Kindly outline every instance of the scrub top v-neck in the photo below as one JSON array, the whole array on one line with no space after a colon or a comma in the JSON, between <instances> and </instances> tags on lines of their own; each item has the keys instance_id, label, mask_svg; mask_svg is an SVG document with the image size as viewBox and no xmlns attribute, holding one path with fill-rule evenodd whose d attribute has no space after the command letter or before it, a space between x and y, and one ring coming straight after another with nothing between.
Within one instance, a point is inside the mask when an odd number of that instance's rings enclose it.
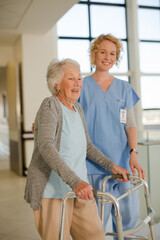
<instances>
[{"instance_id":1,"label":"scrub top v-neck","mask_svg":"<svg viewBox=\"0 0 160 240\"><path fill-rule=\"evenodd\" d=\"M81 95L79 101L82 106L84 110L88 131L91 139L95 146L107 156L112 159L115 163L122 167L129 169L129 165L128 161L129 155L129 148L128 146L124 123L120 122L120 112L122 108L128 110L134 106L138 102L139 98L133 89L130 84L125 81L115 78L110 86L106 92L102 89L95 79L91 76L89 76L84 78L83 82L83 86L81 91ZM108 173L104 169L87 159L87 170L88 174L101 174Z\"/></svg>"}]
</instances>

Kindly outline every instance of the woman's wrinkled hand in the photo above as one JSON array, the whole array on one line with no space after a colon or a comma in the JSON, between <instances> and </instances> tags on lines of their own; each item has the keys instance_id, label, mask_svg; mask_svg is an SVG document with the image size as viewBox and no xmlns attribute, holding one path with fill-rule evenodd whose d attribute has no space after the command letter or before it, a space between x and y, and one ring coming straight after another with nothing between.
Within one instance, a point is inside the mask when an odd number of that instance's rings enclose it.
<instances>
[{"instance_id":1,"label":"woman's wrinkled hand","mask_svg":"<svg viewBox=\"0 0 160 240\"><path fill-rule=\"evenodd\" d=\"M92 186L86 182L82 181L81 183L77 185L74 189L74 191L77 197L84 200L92 200L94 198L92 190L93 190Z\"/></svg>"},{"instance_id":2,"label":"woman's wrinkled hand","mask_svg":"<svg viewBox=\"0 0 160 240\"><path fill-rule=\"evenodd\" d=\"M113 167L111 172L114 174L121 174L123 177L123 179L118 179L116 180L123 181L129 181L127 177L127 174L129 174L129 171L123 168L122 168L115 164Z\"/></svg>"}]
</instances>

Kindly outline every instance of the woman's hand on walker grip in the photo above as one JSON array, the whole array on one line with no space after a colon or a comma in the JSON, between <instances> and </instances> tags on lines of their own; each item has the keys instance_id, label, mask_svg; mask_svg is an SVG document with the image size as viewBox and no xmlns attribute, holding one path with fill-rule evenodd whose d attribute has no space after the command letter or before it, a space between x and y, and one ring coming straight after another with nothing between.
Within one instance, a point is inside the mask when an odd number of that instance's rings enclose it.
<instances>
[{"instance_id":1,"label":"woman's hand on walker grip","mask_svg":"<svg viewBox=\"0 0 160 240\"><path fill-rule=\"evenodd\" d=\"M77 185L74 189L74 191L77 197L84 200L92 200L94 198L92 190L93 190L92 186L86 182L82 181L81 183Z\"/></svg>"}]
</instances>

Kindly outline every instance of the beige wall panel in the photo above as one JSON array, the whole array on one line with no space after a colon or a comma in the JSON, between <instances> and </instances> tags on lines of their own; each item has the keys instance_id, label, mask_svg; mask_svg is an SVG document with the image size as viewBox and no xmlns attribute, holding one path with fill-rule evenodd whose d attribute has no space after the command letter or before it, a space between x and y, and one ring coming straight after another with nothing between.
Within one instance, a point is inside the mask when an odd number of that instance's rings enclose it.
<instances>
[{"instance_id":1,"label":"beige wall panel","mask_svg":"<svg viewBox=\"0 0 160 240\"><path fill-rule=\"evenodd\" d=\"M31 131L31 125L35 118L36 113L42 101L46 96L50 96L47 86L46 77L47 68L51 60L57 56L57 37L55 33L55 28L44 35L24 35L22 39L22 44L23 64L22 68L23 88L23 102L24 124L24 131Z\"/></svg>"}]
</instances>

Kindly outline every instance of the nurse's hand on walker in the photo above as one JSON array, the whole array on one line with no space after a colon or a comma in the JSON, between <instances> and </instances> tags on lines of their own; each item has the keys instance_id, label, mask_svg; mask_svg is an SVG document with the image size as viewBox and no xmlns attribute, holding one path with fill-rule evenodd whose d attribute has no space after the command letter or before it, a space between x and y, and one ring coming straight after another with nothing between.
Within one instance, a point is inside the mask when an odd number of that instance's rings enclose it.
<instances>
[{"instance_id":1,"label":"nurse's hand on walker","mask_svg":"<svg viewBox=\"0 0 160 240\"><path fill-rule=\"evenodd\" d=\"M130 156L130 160L129 164L130 162L130 167L133 175L135 175L136 171L134 170L136 169L138 173L138 177L141 178L143 178L144 181L146 179L146 175L145 172L141 166L138 160L138 158L137 153L133 151Z\"/></svg>"},{"instance_id":2,"label":"nurse's hand on walker","mask_svg":"<svg viewBox=\"0 0 160 240\"><path fill-rule=\"evenodd\" d=\"M122 182L125 181L129 181L127 177L127 174L129 174L129 171L123 168L122 168L115 164L112 169L111 172L114 174L119 174L123 176L123 179L116 179Z\"/></svg>"}]
</instances>

